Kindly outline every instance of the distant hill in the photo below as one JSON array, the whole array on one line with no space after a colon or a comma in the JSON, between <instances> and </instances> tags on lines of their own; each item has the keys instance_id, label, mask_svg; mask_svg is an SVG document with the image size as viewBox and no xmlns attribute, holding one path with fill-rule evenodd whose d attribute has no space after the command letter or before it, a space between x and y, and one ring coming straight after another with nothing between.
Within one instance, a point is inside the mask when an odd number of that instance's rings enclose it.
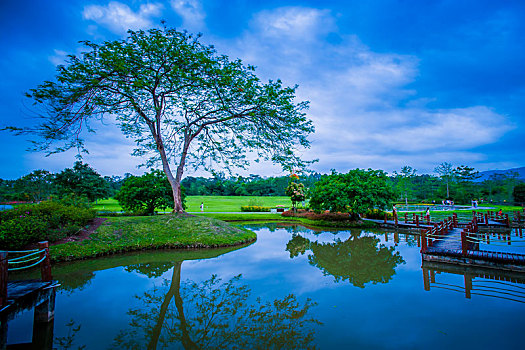
<instances>
[{"instance_id":1,"label":"distant hill","mask_svg":"<svg viewBox=\"0 0 525 350\"><path fill-rule=\"evenodd\" d=\"M519 167L521 168L517 168L502 170L495 170L483 171L478 174L482 176L476 181L481 181L489 179L491 175L498 174L505 174L513 172L515 172L519 174L518 178L522 180L525 180L525 167Z\"/></svg>"}]
</instances>

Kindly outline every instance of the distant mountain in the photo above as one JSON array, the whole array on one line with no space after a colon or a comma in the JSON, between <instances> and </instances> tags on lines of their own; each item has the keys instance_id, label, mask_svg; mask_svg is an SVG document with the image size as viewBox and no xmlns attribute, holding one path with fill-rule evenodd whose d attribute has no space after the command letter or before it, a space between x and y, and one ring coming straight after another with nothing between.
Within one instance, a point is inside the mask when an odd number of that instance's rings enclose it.
<instances>
[{"instance_id":1,"label":"distant mountain","mask_svg":"<svg viewBox=\"0 0 525 350\"><path fill-rule=\"evenodd\" d=\"M517 168L502 170L495 170L483 171L478 174L482 176L476 181L481 181L489 179L491 175L498 174L507 174L513 172L519 173L518 178L522 180L525 180L525 167L519 167L521 168Z\"/></svg>"}]
</instances>

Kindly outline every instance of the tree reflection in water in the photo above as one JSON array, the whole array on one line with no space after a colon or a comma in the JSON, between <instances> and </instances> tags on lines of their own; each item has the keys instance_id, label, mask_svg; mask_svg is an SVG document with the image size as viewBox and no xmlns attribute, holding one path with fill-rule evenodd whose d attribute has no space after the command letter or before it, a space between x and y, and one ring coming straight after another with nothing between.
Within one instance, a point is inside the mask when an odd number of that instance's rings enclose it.
<instances>
[{"instance_id":1,"label":"tree reflection in water","mask_svg":"<svg viewBox=\"0 0 525 350\"><path fill-rule=\"evenodd\" d=\"M353 285L364 289L366 283L372 282L372 284L389 282L395 273L395 268L404 261L399 252L395 252L393 247L388 248L382 244L377 244L381 241L374 237L368 236L358 237L352 236L345 241L338 239L331 243L323 243L313 242L308 239L298 235L293 235L286 248L290 253L291 258L304 254L308 250L313 253L307 256L309 263L323 271L323 275L332 275L336 282L348 280Z\"/></svg>"},{"instance_id":2,"label":"tree reflection in water","mask_svg":"<svg viewBox=\"0 0 525 350\"><path fill-rule=\"evenodd\" d=\"M182 347L186 349L209 349L230 348L249 349L314 348L312 344L314 333L312 325L320 324L320 322L308 316L309 309L316 304L309 299L302 305L293 294L267 303L258 298L250 302L251 291L247 285L243 285L241 275L224 282L214 275L209 279L200 283L188 281L181 283L181 262L174 262L172 280L165 280L163 285L136 297L142 302L142 308L131 309L127 312L132 318L129 329L121 331L114 341L113 348L144 349L147 343L147 349ZM166 265L150 264L140 264L128 268L149 275L158 275Z\"/></svg>"}]
</instances>

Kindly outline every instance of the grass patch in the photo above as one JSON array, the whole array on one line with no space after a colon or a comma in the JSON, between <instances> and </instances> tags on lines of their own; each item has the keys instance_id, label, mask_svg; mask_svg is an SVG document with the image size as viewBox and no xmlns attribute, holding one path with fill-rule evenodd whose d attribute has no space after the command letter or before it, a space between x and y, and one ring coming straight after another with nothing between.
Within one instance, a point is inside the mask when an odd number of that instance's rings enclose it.
<instances>
[{"instance_id":1,"label":"grass patch","mask_svg":"<svg viewBox=\"0 0 525 350\"><path fill-rule=\"evenodd\" d=\"M79 242L71 242L50 247L50 253L52 261L66 261L87 258L122 252L150 249L171 248L205 248L231 246L250 242L256 240L256 234L246 229L233 226L225 222L205 217L192 217L173 215L160 215L144 217L120 217L110 218L91 235L89 239Z\"/></svg>"},{"instance_id":2,"label":"grass patch","mask_svg":"<svg viewBox=\"0 0 525 350\"><path fill-rule=\"evenodd\" d=\"M204 203L205 208L204 209L205 212L241 212L241 206L256 205L266 207L275 207L276 205L291 206L290 198L285 196L201 196L187 196L186 201L187 207L186 212L200 212L200 204ZM98 211L108 211L112 212L119 211L123 211L117 200L113 199L107 199L103 200L99 200L93 207ZM170 207L164 211L171 211Z\"/></svg>"},{"instance_id":3,"label":"grass patch","mask_svg":"<svg viewBox=\"0 0 525 350\"><path fill-rule=\"evenodd\" d=\"M353 221L340 221L318 220L314 220L298 217L283 216L280 214L252 214L248 213L244 214L214 213L205 213L196 215L201 217L203 216L234 223L237 225L243 225L253 223L266 223L285 222L294 223L321 228L325 227L328 228L374 228L379 226L375 223L364 221L357 222Z\"/></svg>"}]
</instances>

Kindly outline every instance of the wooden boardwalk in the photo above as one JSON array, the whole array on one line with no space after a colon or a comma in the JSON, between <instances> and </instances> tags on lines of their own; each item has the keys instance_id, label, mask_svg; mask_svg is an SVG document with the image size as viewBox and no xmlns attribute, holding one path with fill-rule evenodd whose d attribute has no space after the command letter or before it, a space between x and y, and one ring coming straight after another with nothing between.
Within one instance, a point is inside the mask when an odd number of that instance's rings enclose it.
<instances>
[{"instance_id":1,"label":"wooden boardwalk","mask_svg":"<svg viewBox=\"0 0 525 350\"><path fill-rule=\"evenodd\" d=\"M55 301L57 282L52 280L48 242L39 242L39 249L24 251L0 251L0 349L12 348L23 349L52 349L53 343L53 328ZM16 344L8 344L8 321L15 317L19 312L34 308L32 343ZM29 268L40 267L42 280L8 281L8 271L15 271Z\"/></svg>"},{"instance_id":2,"label":"wooden boardwalk","mask_svg":"<svg viewBox=\"0 0 525 350\"><path fill-rule=\"evenodd\" d=\"M435 226L431 229L421 231L421 252L423 261L427 261L492 268L513 271L525 271L525 254L510 253L502 251L490 251L480 250L479 248L483 235L478 233L478 224L475 219L470 224L464 225L461 229L456 221L446 221Z\"/></svg>"}]
</instances>

